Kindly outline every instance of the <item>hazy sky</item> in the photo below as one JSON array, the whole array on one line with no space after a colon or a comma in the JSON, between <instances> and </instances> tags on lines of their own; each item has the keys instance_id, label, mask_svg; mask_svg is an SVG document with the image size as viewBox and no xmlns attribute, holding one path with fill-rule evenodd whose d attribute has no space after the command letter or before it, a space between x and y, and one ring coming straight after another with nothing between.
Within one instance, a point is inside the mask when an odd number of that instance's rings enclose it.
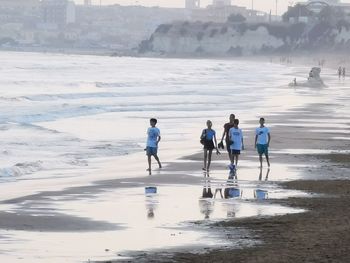
<instances>
[{"instance_id":1,"label":"hazy sky","mask_svg":"<svg viewBox=\"0 0 350 263\"><path fill-rule=\"evenodd\" d=\"M185 0L101 0L102 2L103 5L111 4L130 5L135 5L135 4L147 6L153 6L176 7L184 7ZM262 10L268 12L272 9L273 15L275 12L276 4L276 0L232 0L233 5L245 6L251 8L252 4L252 1L254 1L254 9ZM289 3L297 2L299 1L287 0L278 0L278 13L280 14L284 13L287 9ZM201 0L201 6L205 7L213 1L211 0ZM85 1L83 0L74 0L76 3L81 4ZM100 0L92 0L93 4L99 4ZM343 0L342 2L346 2L350 3L350 0Z\"/></svg>"}]
</instances>

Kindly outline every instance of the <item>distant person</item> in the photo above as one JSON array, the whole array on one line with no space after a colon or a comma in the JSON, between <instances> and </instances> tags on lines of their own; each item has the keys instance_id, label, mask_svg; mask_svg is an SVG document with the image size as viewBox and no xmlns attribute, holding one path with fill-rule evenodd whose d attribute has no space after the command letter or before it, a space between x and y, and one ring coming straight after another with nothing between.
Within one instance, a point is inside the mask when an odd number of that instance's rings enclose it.
<instances>
[{"instance_id":1,"label":"distant person","mask_svg":"<svg viewBox=\"0 0 350 263\"><path fill-rule=\"evenodd\" d=\"M241 152L241 150L244 150L243 134L241 129L238 127L239 123L239 121L240 120L236 119L234 121L234 127L232 127L229 131L230 142L231 156L231 164L234 164L237 168L239 156Z\"/></svg>"},{"instance_id":2,"label":"distant person","mask_svg":"<svg viewBox=\"0 0 350 263\"><path fill-rule=\"evenodd\" d=\"M224 139L225 139L226 146L230 161L232 157L231 156L230 142L229 131L232 127L234 127L235 114L231 114L229 117L229 122L224 124L224 129L222 137L220 144L222 144Z\"/></svg>"},{"instance_id":3,"label":"distant person","mask_svg":"<svg viewBox=\"0 0 350 263\"><path fill-rule=\"evenodd\" d=\"M339 80L341 78L342 74L343 70L342 72L342 68L343 67L339 66L338 70L338 74Z\"/></svg>"},{"instance_id":4,"label":"distant person","mask_svg":"<svg viewBox=\"0 0 350 263\"><path fill-rule=\"evenodd\" d=\"M311 79L314 77L313 72L313 70L310 70L308 79L310 80Z\"/></svg>"},{"instance_id":5,"label":"distant person","mask_svg":"<svg viewBox=\"0 0 350 263\"><path fill-rule=\"evenodd\" d=\"M162 167L161 163L157 154L158 150L158 145L161 139L160 132L160 130L156 127L155 127L157 123L157 119L152 118L151 120L150 118L150 126L147 131L148 138L147 141L146 153L148 158L148 167L147 171L149 171L149 175L151 175L151 157L154 156L155 160L158 162L159 168L163 168Z\"/></svg>"},{"instance_id":6,"label":"distant person","mask_svg":"<svg viewBox=\"0 0 350 263\"><path fill-rule=\"evenodd\" d=\"M345 79L346 75L346 69L347 68L343 67L342 72L343 79Z\"/></svg>"},{"instance_id":7,"label":"distant person","mask_svg":"<svg viewBox=\"0 0 350 263\"><path fill-rule=\"evenodd\" d=\"M204 165L202 169L205 171L209 171L211 163L212 153L213 150L216 149L216 153L220 155L220 153L217 146L216 132L212 128L212 123L209 119L206 124L207 124L207 129L203 130L200 139L201 137L201 143L203 144L204 154Z\"/></svg>"},{"instance_id":8,"label":"distant person","mask_svg":"<svg viewBox=\"0 0 350 263\"><path fill-rule=\"evenodd\" d=\"M265 120L264 118L260 118L259 123L260 123L260 127L256 128L255 145L255 146L257 149L259 155L260 167L262 167L262 157L263 153L265 155L268 166L269 168L270 166L268 151L269 146L271 139L271 137L269 128L265 127Z\"/></svg>"}]
</instances>

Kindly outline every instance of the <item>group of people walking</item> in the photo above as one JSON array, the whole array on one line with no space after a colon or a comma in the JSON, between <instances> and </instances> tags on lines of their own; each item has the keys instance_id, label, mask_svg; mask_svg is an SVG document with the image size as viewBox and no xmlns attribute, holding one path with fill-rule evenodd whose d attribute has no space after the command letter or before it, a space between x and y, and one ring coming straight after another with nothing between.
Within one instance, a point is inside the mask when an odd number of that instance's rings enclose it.
<instances>
[{"instance_id":1,"label":"group of people walking","mask_svg":"<svg viewBox=\"0 0 350 263\"><path fill-rule=\"evenodd\" d=\"M212 153L215 148L217 154L220 154L219 148L224 149L226 144L226 148L231 164L237 167L239 158L241 151L245 149L244 144L244 139L242 129L239 128L239 119L236 118L234 114L231 114L229 118L229 122L224 125L224 130L222 135L221 142L217 145L216 132L212 128L212 123L209 119L207 122L207 128L202 131L201 138L201 143L203 144L204 154L204 165L202 169L205 171L209 171L210 169ZM262 167L263 159L263 155L265 155L268 166L270 166L268 151L269 146L271 139L270 130L265 125L265 119L260 117L259 123L259 127L255 131L255 140L254 144L257 151L259 155L260 167ZM225 141L225 146L224 143L224 139Z\"/></svg>"},{"instance_id":2,"label":"group of people walking","mask_svg":"<svg viewBox=\"0 0 350 263\"><path fill-rule=\"evenodd\" d=\"M207 128L202 131L200 138L200 142L203 146L204 154L204 164L202 169L207 172L209 172L210 168L213 150L216 150L216 154L220 154L219 148L224 149L226 148L231 164L237 167L240 154L243 149L244 151L244 141L242 129L239 128L239 119L236 118L234 114L231 114L229 118L229 122L224 125L224 129L220 143L217 143L216 133L212 126L212 121L210 120L206 121ZM150 121L150 126L147 131L147 145L145 149L148 160L148 170L150 176L151 174L151 157L153 156L161 169L162 166L158 156L158 145L161 139L160 130L156 127L157 119L152 118ZM270 129L265 126L265 119L260 117L259 126L255 131L255 140L254 144L259 155L260 167L263 165L263 155L265 155L268 166L270 166L268 151L269 145L271 140Z\"/></svg>"}]
</instances>

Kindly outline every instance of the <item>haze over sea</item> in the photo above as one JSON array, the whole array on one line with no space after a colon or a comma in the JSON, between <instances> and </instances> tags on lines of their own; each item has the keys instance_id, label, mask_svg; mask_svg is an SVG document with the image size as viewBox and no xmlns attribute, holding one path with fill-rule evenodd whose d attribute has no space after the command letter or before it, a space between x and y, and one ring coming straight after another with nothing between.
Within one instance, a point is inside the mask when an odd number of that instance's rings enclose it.
<instances>
[{"instance_id":1,"label":"haze over sea","mask_svg":"<svg viewBox=\"0 0 350 263\"><path fill-rule=\"evenodd\" d=\"M276 110L283 110L285 103L281 100L273 100L277 96L284 97L285 89L274 89L274 87L288 83L291 79L291 69L278 64L215 60L154 59L142 58L120 58L93 56L1 52L0 107L0 117L2 149L0 161L0 178L5 181L27 179L32 176L47 177L67 174L67 169L86 168L97 158L111 157L142 151L149 117L157 117L163 134L162 150L167 149L172 141L177 146L176 150L186 149L188 154L198 147L198 135L205 124L205 120L211 118L214 123L214 129L221 133L223 123L232 111L243 121ZM293 106L293 96L288 95L288 107Z\"/></svg>"}]
</instances>

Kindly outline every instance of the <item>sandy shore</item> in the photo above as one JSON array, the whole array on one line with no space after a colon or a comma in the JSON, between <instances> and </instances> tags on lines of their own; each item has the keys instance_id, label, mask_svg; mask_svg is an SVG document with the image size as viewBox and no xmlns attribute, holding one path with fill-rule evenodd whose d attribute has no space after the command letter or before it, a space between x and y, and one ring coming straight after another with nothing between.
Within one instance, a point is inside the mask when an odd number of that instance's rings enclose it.
<instances>
[{"instance_id":1,"label":"sandy shore","mask_svg":"<svg viewBox=\"0 0 350 263\"><path fill-rule=\"evenodd\" d=\"M132 255L133 259L124 262L273 262L350 262L350 251L349 247L350 239L350 209L348 204L350 200L350 183L349 142L344 134L344 129L339 128L339 122L349 126L349 119L335 117L334 110L335 104L315 104L289 113L281 113L269 117L269 121L273 126L273 147L272 169L275 163L282 163L288 166L298 164L293 168L299 170L303 180L297 180L286 182L276 182L286 189L295 189L309 192L311 198L290 198L283 200L270 200L271 202L307 210L307 212L298 214L289 214L281 216L229 220L216 223L211 226L218 231L232 229L232 236L226 239L234 238L234 229L241 228L251 230L255 239L262 242L261 244L250 248L238 249L223 248L219 249L206 249L199 252L187 253L163 251L153 252L139 252ZM192 170L201 166L201 153L183 159L198 162L196 167L186 162L170 165L168 169ZM244 158L256 160L256 155L252 147L252 142L247 142L247 151ZM215 164L215 160L224 160L225 156L215 157L213 169L224 169L222 165ZM327 126L327 120L332 123L331 128L315 129L319 126Z\"/></svg>"}]
</instances>

